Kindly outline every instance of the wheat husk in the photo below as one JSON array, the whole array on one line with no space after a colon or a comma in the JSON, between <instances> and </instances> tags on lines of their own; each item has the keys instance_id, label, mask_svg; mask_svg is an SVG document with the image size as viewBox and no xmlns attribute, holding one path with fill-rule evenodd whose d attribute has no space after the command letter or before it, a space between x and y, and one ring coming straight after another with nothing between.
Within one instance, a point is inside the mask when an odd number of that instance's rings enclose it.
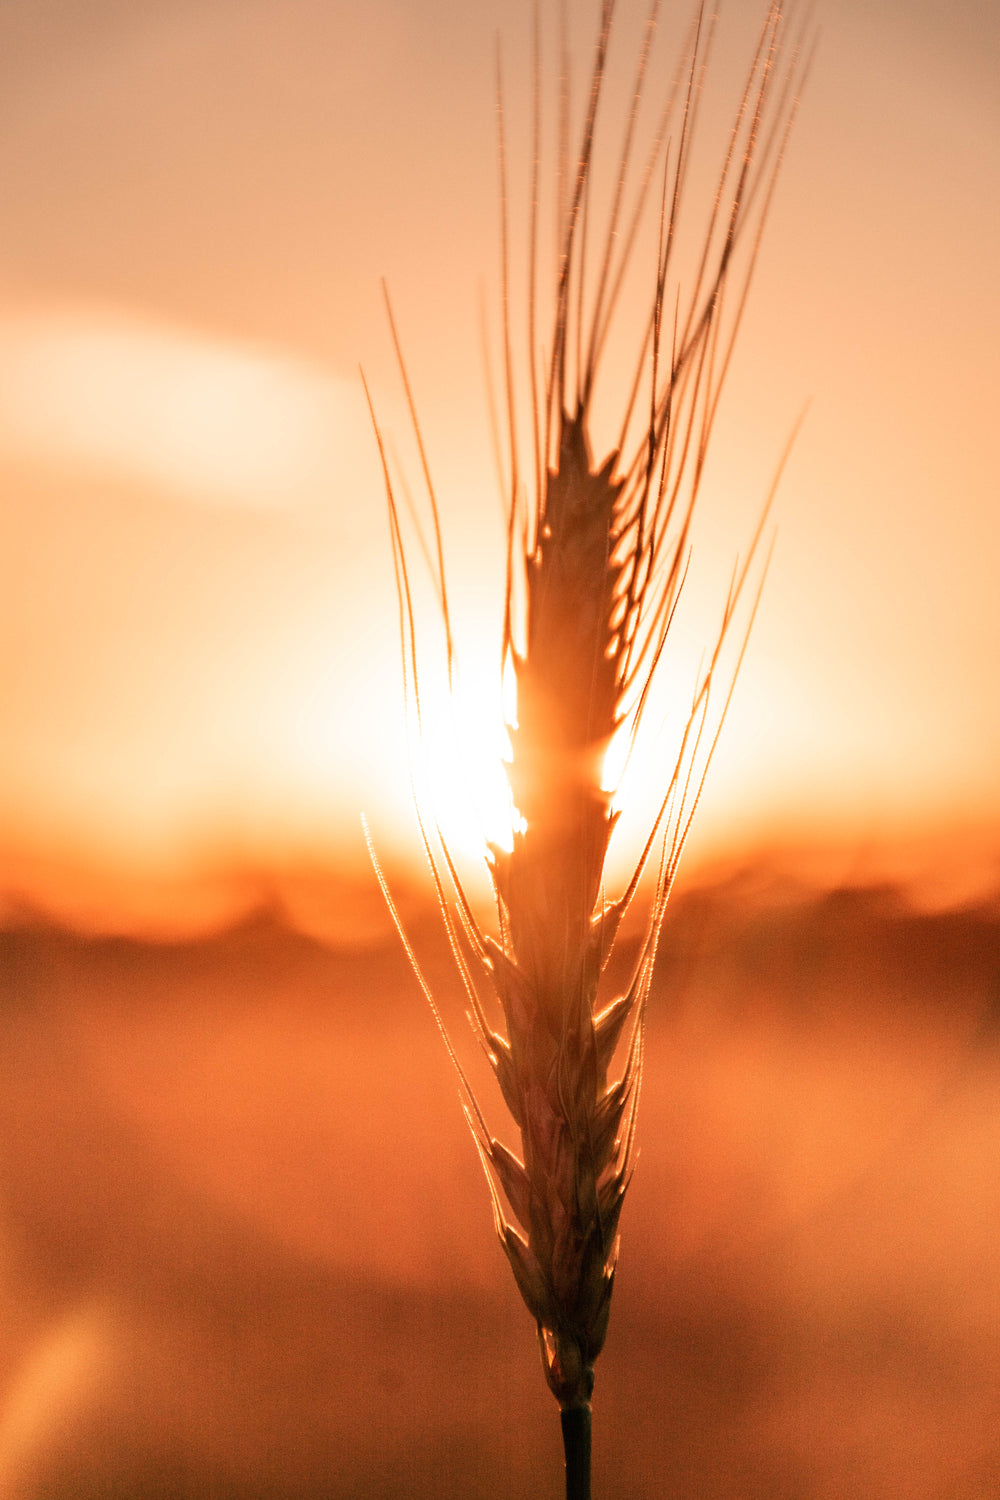
<instances>
[{"instance_id":1,"label":"wheat husk","mask_svg":"<svg viewBox=\"0 0 1000 1500\"><path fill-rule=\"evenodd\" d=\"M519 1138L517 1150L495 1138L448 1040L465 1091L469 1120L490 1181L497 1232L522 1297L536 1324L546 1379L564 1414L589 1407L597 1358L605 1341L618 1254L620 1217L634 1162L645 1012L665 906L753 617L763 520L734 575L715 644L683 715L680 747L664 783L662 802L630 882L613 902L605 897L605 864L616 817L603 777L606 752L616 733L636 733L666 643L687 565L692 519L719 399L804 69L795 45L778 71L785 21L780 3L769 6L732 130L694 284L684 296L670 284L693 125L714 23L697 12L658 139L633 200L632 225L660 192L659 246L647 324L636 331L636 379L622 397L622 427L596 455L592 416L602 350L635 234L623 228L624 194L619 188L609 211L593 294L584 298L583 206L586 200L614 6L604 3L580 148L560 212L560 254L547 359L536 344L536 215L532 214L528 370L532 395L533 461L520 462L514 428L516 362L505 325L510 463L507 477L510 543L503 652L516 677L517 719L510 727L509 787L519 818L510 849L490 849L499 927L490 935L475 918L449 853L420 826L473 1020ZM636 899L646 867L652 870L644 933L629 981L619 994L605 995L603 979L622 917ZM403 534L380 434L392 525L407 678L417 697L415 630ZM723 647L738 627L736 661L719 687ZM644 85L655 5L637 71L636 99ZM634 148L630 114L618 180L623 182ZM438 584L452 653L443 563ZM508 307L505 186L503 307ZM489 993L496 997L503 1024L489 1019ZM438 558L441 536L431 489Z\"/></svg>"}]
</instances>

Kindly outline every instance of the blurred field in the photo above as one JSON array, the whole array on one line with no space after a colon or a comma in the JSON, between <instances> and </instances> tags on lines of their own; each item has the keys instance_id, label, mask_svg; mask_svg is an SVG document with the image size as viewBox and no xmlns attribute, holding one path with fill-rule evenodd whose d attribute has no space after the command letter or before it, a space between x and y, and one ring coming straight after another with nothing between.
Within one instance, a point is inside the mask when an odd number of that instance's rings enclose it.
<instances>
[{"instance_id":1,"label":"blurred field","mask_svg":"<svg viewBox=\"0 0 1000 1500\"><path fill-rule=\"evenodd\" d=\"M557 1497L561 1464L555 1406L543 1385L532 1329L492 1235L487 1198L443 1050L397 944L332 952L268 912L217 936L174 945L81 936L25 916L2 932L0 1500L340 1500L349 1497ZM599 1500L844 1500L984 1500L1000 1491L1000 904L920 914L891 889L840 890L820 897L747 879L678 898L666 927L650 1030L638 1169L623 1223L623 1251L609 1344L597 1367L594 1491ZM429 926L421 941L471 1065L476 1063L438 938Z\"/></svg>"}]
</instances>

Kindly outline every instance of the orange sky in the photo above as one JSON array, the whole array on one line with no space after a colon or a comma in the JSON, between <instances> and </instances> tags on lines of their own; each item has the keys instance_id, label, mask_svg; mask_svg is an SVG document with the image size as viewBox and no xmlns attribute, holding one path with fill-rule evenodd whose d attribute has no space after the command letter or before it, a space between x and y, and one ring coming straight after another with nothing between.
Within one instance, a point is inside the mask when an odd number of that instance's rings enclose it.
<instances>
[{"instance_id":1,"label":"orange sky","mask_svg":"<svg viewBox=\"0 0 1000 1500\"><path fill-rule=\"evenodd\" d=\"M526 22L519 6L457 3L94 0L87 8L14 0L0 11L0 827L8 885L39 883L43 863L163 882L195 869L352 861L363 853L358 813L364 807L386 857L415 847L395 667L395 610L380 476L356 368L362 360L400 451L409 452L378 285L389 278L442 495L468 680L491 706L496 622L496 560L502 545L481 372L478 287L496 304L496 200L491 89L493 34L505 31L512 155L523 191ZM788 158L722 415L692 582L693 620L710 622L794 420L808 397L812 405L779 494L777 547L757 627L701 815L702 855L773 839L838 836L848 848L1000 816L1000 625L996 451L1000 151L999 14L987 0L825 0L821 44ZM709 97L729 107L757 10L731 4ZM493 741L477 720L465 759L488 759ZM593 5L570 5L585 57ZM635 16L624 6L620 47L630 60ZM698 662L695 624L680 641Z\"/></svg>"}]
</instances>

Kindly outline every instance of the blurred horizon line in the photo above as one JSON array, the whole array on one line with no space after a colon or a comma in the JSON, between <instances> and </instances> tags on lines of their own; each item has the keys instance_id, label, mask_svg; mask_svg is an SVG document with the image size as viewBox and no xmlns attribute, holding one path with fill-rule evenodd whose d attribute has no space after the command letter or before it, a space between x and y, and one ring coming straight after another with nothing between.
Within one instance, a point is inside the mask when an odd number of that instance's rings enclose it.
<instances>
[{"instance_id":1,"label":"blurred horizon line","mask_svg":"<svg viewBox=\"0 0 1000 1500\"><path fill-rule=\"evenodd\" d=\"M0 930L39 925L95 937L118 936L163 943L197 941L227 932L269 916L290 931L334 947L367 948L397 939L372 866L336 851L249 857L235 852L200 861L140 865L90 853L46 850L0 841ZM873 837L775 834L735 845L730 851L692 849L682 862L672 900L712 892L751 905L790 906L809 902L839 890L891 894L904 907L927 914L966 909L1000 907L1000 821ZM395 903L405 923L420 926L436 916L436 902L428 874L414 864L394 856L384 862ZM640 927L643 902L638 898L632 926ZM492 906L484 878L480 898L484 908Z\"/></svg>"}]
</instances>

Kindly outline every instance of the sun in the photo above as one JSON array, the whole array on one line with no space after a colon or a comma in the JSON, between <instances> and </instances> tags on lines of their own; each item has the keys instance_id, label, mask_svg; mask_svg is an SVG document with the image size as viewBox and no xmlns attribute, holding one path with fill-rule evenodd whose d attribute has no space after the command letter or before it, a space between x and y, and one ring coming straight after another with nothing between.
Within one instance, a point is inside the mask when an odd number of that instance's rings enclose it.
<instances>
[{"instance_id":1,"label":"sun","mask_svg":"<svg viewBox=\"0 0 1000 1500\"><path fill-rule=\"evenodd\" d=\"M440 669L421 677L419 715L410 713L408 737L414 797L425 824L438 830L453 857L465 863L483 862L491 846L510 850L521 819L511 797L505 766L511 753L507 726L511 719L504 706L505 695L495 643L483 636L465 641L450 684Z\"/></svg>"}]
</instances>

